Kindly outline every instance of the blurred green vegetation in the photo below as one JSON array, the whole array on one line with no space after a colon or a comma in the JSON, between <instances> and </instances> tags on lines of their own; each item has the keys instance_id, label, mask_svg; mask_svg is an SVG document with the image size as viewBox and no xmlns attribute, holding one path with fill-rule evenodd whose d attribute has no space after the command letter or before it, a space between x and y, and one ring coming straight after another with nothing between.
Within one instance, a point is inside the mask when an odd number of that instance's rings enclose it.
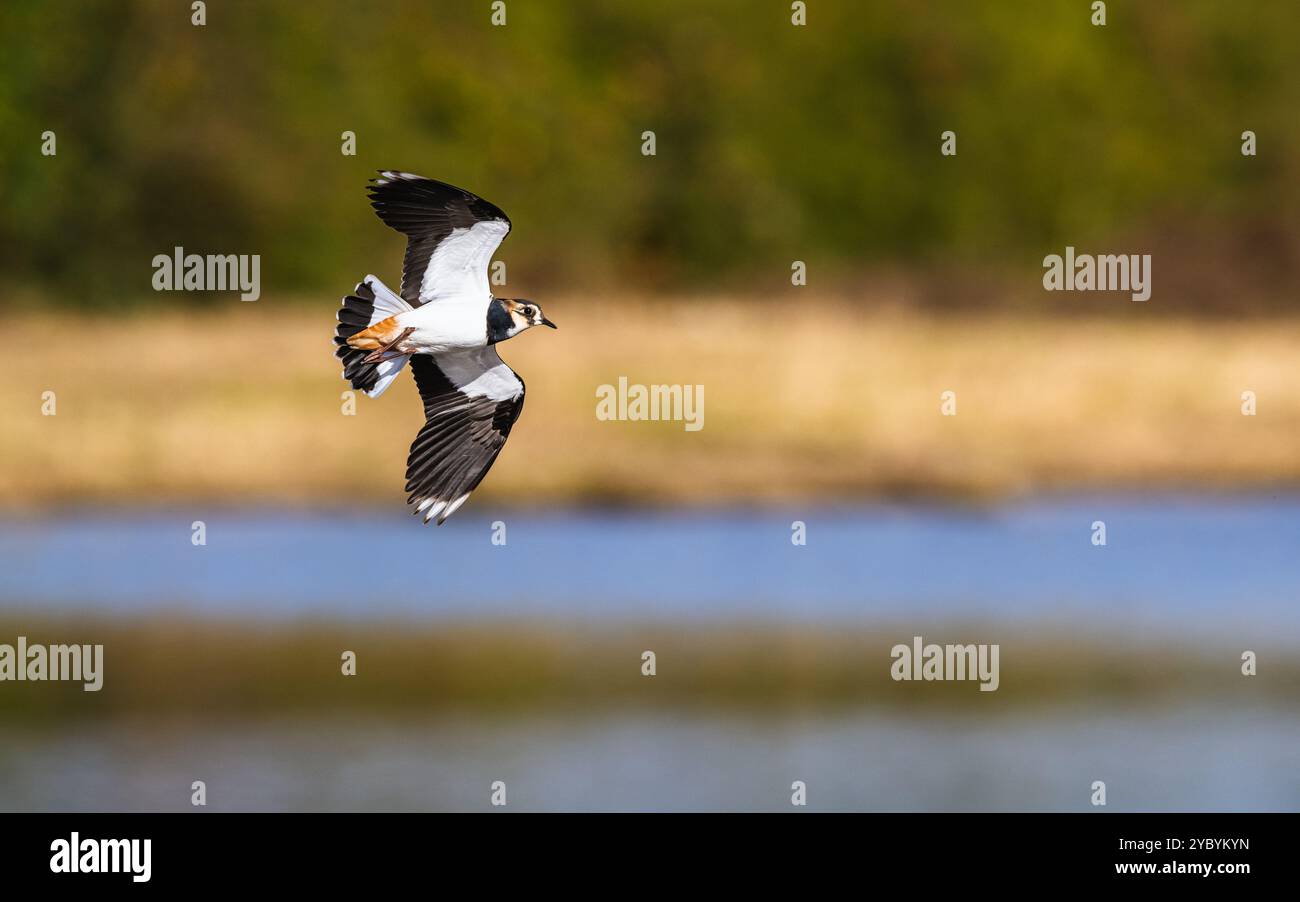
<instances>
[{"instance_id":1,"label":"blurred green vegetation","mask_svg":"<svg viewBox=\"0 0 1300 902\"><path fill-rule=\"evenodd\" d=\"M0 723L139 716L257 716L363 710L372 713L509 710L538 708L721 707L762 710L871 706L992 714L1034 710L1073 703L1160 705L1173 701L1223 699L1242 705L1270 702L1294 707L1300 697L1300 661L1287 650L1260 650L1273 663L1265 676L1242 678L1238 650L1165 642L1160 644L1061 632L1025 632L971 623L889 625L858 628L698 625L686 630L651 624L604 628L556 622L304 622L273 624L182 617L121 618L5 614L0 617L0 641L14 646L20 634L31 644L103 644L103 688L87 693L79 682L9 682L0 696ZM897 682L890 677L891 649L921 629L928 642L988 642L993 634L1001 647L998 691L981 693L976 682ZM651 679L640 672L643 650L654 649L658 673ZM345 649L356 654L356 675L343 676L340 657Z\"/></svg>"},{"instance_id":2,"label":"blurred green vegetation","mask_svg":"<svg viewBox=\"0 0 1300 902\"><path fill-rule=\"evenodd\" d=\"M805 260L822 287L873 266L1006 268L1038 278L1042 257L1070 243L1133 252L1158 251L1156 292L1185 283L1189 305L1280 306L1300 287L1300 255L1293 227L1300 203L1300 5L1292 2L1108 2L1108 25L1094 28L1082 0L812 0L805 27L792 27L787 0L509 0L507 26L493 27L488 0L207 2L207 25L194 27L188 0L6 0L0 12L6 51L0 55L0 255L10 300L25 289L55 306L176 298L150 292L151 259L178 245L197 253L260 253L264 290L338 293L370 270L395 282L401 239L372 218L361 188L376 168L402 168L461 184L504 206L517 228L503 249L513 284L599 290L620 281L655 290L737 285L764 295L788 291L790 260ZM1249 128L1259 135L1259 156L1242 157L1239 134ZM958 156L939 155L940 133L958 134ZM41 134L56 132L58 156L41 156ZM640 154L644 130L657 133L657 156ZM341 132L357 134L357 155L341 155ZM969 285L952 303L976 299Z\"/></svg>"}]
</instances>

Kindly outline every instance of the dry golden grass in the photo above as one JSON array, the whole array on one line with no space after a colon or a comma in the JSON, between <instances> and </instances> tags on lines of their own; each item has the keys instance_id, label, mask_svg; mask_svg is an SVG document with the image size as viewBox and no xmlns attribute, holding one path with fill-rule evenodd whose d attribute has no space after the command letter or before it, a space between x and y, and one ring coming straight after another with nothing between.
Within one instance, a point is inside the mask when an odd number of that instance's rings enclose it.
<instances>
[{"instance_id":1,"label":"dry golden grass","mask_svg":"<svg viewBox=\"0 0 1300 902\"><path fill-rule=\"evenodd\" d=\"M1099 320L907 315L833 303L755 307L724 299L665 302L627 297L584 302L548 297L545 308L562 328L529 333L503 346L503 355L530 384L523 418L481 492L523 503L586 501L659 503L815 499L917 494L974 495L1091 486L1260 486L1300 479L1300 320L1215 323L1128 318ZM8 369L0 391L0 494L9 508L55 503L166 502L198 497L239 502L400 503L406 449L422 418L413 385L406 375L382 400L357 397L355 416L341 416L343 383L331 354L332 305L314 309L266 300L209 313L142 314L128 317L17 316L7 323ZM596 387L621 376L634 383L691 383L705 386L705 427L694 433L673 422L602 422L595 419ZM957 392L958 416L940 416L940 393ZM1258 393L1258 416L1241 416L1242 391ZM42 391L57 393L57 416L41 415Z\"/></svg>"}]
</instances>

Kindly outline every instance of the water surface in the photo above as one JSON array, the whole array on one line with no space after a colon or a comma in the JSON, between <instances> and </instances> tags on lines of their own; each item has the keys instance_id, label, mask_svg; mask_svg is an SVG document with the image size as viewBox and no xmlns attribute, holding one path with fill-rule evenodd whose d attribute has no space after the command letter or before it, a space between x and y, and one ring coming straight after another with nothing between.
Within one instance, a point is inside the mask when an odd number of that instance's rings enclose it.
<instances>
[{"instance_id":1,"label":"water surface","mask_svg":"<svg viewBox=\"0 0 1300 902\"><path fill-rule=\"evenodd\" d=\"M830 624L908 618L1005 620L1022 626L1067 620L1140 638L1232 630L1300 644L1300 497L1260 495L1222 498L1186 497L1051 499L991 508L869 506L839 509L672 512L495 512L488 506L470 507L441 528L422 527L401 512L290 512L272 511L76 512L46 519L0 521L0 608L143 613L163 610L263 618L328 617L502 618L547 617L614 623L632 620L768 620ZM193 520L206 522L207 546L190 544ZM807 545L793 546L791 523L806 522ZM1106 522L1107 546L1092 544L1092 523ZM506 526L506 545L492 544L494 520Z\"/></svg>"},{"instance_id":2,"label":"water surface","mask_svg":"<svg viewBox=\"0 0 1300 902\"><path fill-rule=\"evenodd\" d=\"M1275 710L1186 705L1155 710L1063 709L1053 713L997 718L857 712L766 717L725 712L616 712L568 716L464 717L412 722L322 720L240 724L195 722L170 728L100 723L56 731L11 733L0 751L0 810L190 810L190 784L205 781L211 811L488 811L491 783L505 781L509 810L606 810L631 811L790 810L791 783L801 779L807 787L810 811L1089 811L1093 780L1107 783L1107 810L1263 811L1300 809L1300 773L1295 766L1300 720Z\"/></svg>"}]
</instances>

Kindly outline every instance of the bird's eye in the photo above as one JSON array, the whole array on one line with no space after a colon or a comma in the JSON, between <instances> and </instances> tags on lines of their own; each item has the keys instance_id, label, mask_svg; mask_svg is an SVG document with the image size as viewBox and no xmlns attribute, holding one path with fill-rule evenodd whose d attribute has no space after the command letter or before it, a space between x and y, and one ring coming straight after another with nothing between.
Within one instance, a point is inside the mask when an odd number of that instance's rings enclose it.
<instances>
[{"instance_id":1,"label":"bird's eye","mask_svg":"<svg viewBox=\"0 0 1300 902\"><path fill-rule=\"evenodd\" d=\"M533 307L529 306L524 306L522 309L522 313L527 317L531 317L535 311Z\"/></svg>"}]
</instances>

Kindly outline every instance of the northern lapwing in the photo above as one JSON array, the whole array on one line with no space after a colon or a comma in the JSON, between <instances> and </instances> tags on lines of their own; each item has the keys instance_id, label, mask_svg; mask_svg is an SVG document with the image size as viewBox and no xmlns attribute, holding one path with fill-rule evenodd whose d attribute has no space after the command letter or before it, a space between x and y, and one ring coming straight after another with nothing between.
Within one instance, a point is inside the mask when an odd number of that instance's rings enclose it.
<instances>
[{"instance_id":1,"label":"northern lapwing","mask_svg":"<svg viewBox=\"0 0 1300 902\"><path fill-rule=\"evenodd\" d=\"M471 193L445 183L404 172L382 171L366 190L381 221L408 237L399 296L370 274L343 300L334 341L346 381L371 397L379 397L409 361L427 418L410 448L406 472L408 499L416 514L441 524L465 502L493 465L522 409L525 384L499 357L495 345L538 325L556 328L535 302L520 298L495 298L489 286L487 269L493 254L512 228L503 210Z\"/></svg>"}]
</instances>

